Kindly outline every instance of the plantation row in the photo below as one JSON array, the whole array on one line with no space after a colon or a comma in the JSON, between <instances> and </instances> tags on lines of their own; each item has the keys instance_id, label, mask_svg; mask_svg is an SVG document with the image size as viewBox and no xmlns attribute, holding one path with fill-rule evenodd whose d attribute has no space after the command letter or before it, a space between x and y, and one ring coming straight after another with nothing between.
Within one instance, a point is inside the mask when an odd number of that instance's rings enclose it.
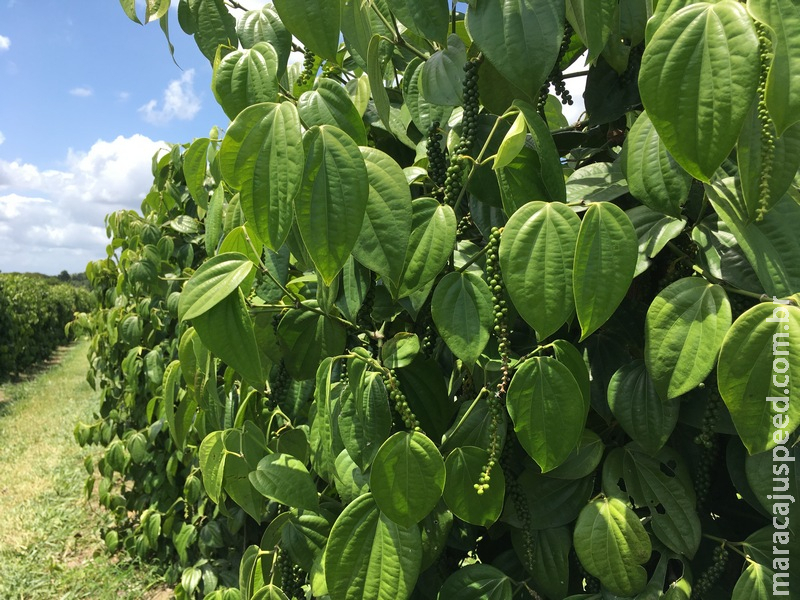
<instances>
[{"instance_id":1,"label":"plantation row","mask_svg":"<svg viewBox=\"0 0 800 600\"><path fill-rule=\"evenodd\" d=\"M56 279L34 274L14 274L0 273L0 381L20 372L49 357L58 346L67 342L69 338L66 329L67 324L73 320L75 313L91 310L94 300L88 290L60 282Z\"/></svg>"},{"instance_id":2,"label":"plantation row","mask_svg":"<svg viewBox=\"0 0 800 600\"><path fill-rule=\"evenodd\" d=\"M698 2L629 0L478 0L462 14L446 0L282 0L248 12L222 0L180 0L177 21L211 63L213 93L232 123L153 159L154 184L138 210L108 215L109 255L86 268L99 305L77 321L91 336L90 379L102 398L96 421L76 426L77 441L105 447L99 460L87 459L87 488L117 519L105 535L107 546L162 565L179 598L453 599L768 599L773 591L799 590L796 549L797 511L775 494L797 494L799 404L793 387L800 378L800 187L800 91L785 74L800 66L795 34L800 28L800 11L788 0ZM587 56L586 119L573 127L563 118L564 68ZM169 1L148 2L145 17L168 29ZM128 17L139 22L134 0L121 0ZM292 50L304 51L304 64L287 64Z\"/></svg>"}]
</instances>

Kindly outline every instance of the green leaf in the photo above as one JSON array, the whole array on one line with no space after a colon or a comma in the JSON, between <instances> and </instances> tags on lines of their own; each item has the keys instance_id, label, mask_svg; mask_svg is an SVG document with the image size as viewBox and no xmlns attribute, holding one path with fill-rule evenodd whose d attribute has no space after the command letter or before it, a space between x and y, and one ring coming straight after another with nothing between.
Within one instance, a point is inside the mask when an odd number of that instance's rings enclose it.
<instances>
[{"instance_id":1,"label":"green leaf","mask_svg":"<svg viewBox=\"0 0 800 600\"><path fill-rule=\"evenodd\" d=\"M646 24L645 40L649 44L655 32L661 25L665 21L676 12L689 5L695 3L695 0L666 0L656 3L652 15Z\"/></svg>"},{"instance_id":2,"label":"green leaf","mask_svg":"<svg viewBox=\"0 0 800 600\"><path fill-rule=\"evenodd\" d=\"M248 221L255 227L260 237L268 247L276 251L283 245L291 228L294 211L293 201L300 188L303 165L305 160L298 113L293 104L287 102L280 104L264 103L247 108L236 117L223 140L219 156L222 173L227 183L240 191L241 204Z\"/></svg>"},{"instance_id":3,"label":"green leaf","mask_svg":"<svg viewBox=\"0 0 800 600\"><path fill-rule=\"evenodd\" d=\"M661 542L673 551L692 558L697 550L701 537L701 526L699 517L695 509L696 498L691 477L679 455L669 448L662 449L654 458L629 445L624 450L623 465L626 493L632 497L637 507L649 509L653 531Z\"/></svg>"},{"instance_id":4,"label":"green leaf","mask_svg":"<svg viewBox=\"0 0 800 600\"><path fill-rule=\"evenodd\" d=\"M416 57L408 65L405 70L402 84L403 98L407 108L417 129L422 132L428 132L432 127L434 123L446 123L452 111L452 107L447 107L429 102L421 93L421 80L424 61Z\"/></svg>"},{"instance_id":5,"label":"green leaf","mask_svg":"<svg viewBox=\"0 0 800 600\"><path fill-rule=\"evenodd\" d=\"M548 198L552 201L564 202L566 198L566 189L561 159L547 124L532 105L522 99L515 99L513 106L519 109L524 117L533 143L533 147L539 158L539 165L541 176Z\"/></svg>"},{"instance_id":6,"label":"green leaf","mask_svg":"<svg viewBox=\"0 0 800 600\"><path fill-rule=\"evenodd\" d=\"M420 36L442 44L446 44L450 15L449 2L445 0L387 0L388 6L401 23Z\"/></svg>"},{"instance_id":7,"label":"green leaf","mask_svg":"<svg viewBox=\"0 0 800 600\"><path fill-rule=\"evenodd\" d=\"M369 51L369 44L374 33L370 18L372 10L370 5L357 1L353 2L345 0L341 5L342 14L341 30L346 46L358 61L359 66L363 68L366 64Z\"/></svg>"},{"instance_id":8,"label":"green leaf","mask_svg":"<svg viewBox=\"0 0 800 600\"><path fill-rule=\"evenodd\" d=\"M265 378L263 373L252 321L242 291L238 289L209 310L193 318L193 325L204 345L216 356L239 373L257 389L263 388Z\"/></svg>"},{"instance_id":9,"label":"green leaf","mask_svg":"<svg viewBox=\"0 0 800 600\"><path fill-rule=\"evenodd\" d=\"M643 205L639 205L627 210L626 213L634 226L638 239L638 247L639 251L635 277L648 269L654 257L664 249L668 243L682 233L686 226L686 219L676 219Z\"/></svg>"},{"instance_id":10,"label":"green leaf","mask_svg":"<svg viewBox=\"0 0 800 600\"><path fill-rule=\"evenodd\" d=\"M304 125L308 128L324 125L334 125L343 131L361 146L367 146L367 138L364 123L350 96L345 88L334 80L326 78L319 78L316 82L313 90L303 93L300 97L297 104L299 115Z\"/></svg>"},{"instance_id":11,"label":"green leaf","mask_svg":"<svg viewBox=\"0 0 800 600\"><path fill-rule=\"evenodd\" d=\"M383 76L385 65L389 58L385 54L381 52L381 45L384 40L381 35L376 34L371 38L368 50L367 64L367 73L371 92L375 107L380 119L387 131L391 131L391 107L387 91L384 85L384 80Z\"/></svg>"},{"instance_id":12,"label":"green leaf","mask_svg":"<svg viewBox=\"0 0 800 600\"><path fill-rule=\"evenodd\" d=\"M405 332L400 332L385 342L381 350L381 358L384 366L393 369L404 367L410 365L419 353L420 349L420 341L416 334Z\"/></svg>"},{"instance_id":13,"label":"green leaf","mask_svg":"<svg viewBox=\"0 0 800 600\"><path fill-rule=\"evenodd\" d=\"M492 301L492 292L481 277L473 273L464 273L452 272L441 279L436 287L431 300L431 313L434 323L442 338L454 354L469 364L474 364L480 356L489 340L491 327L493 322Z\"/></svg>"},{"instance_id":14,"label":"green leaf","mask_svg":"<svg viewBox=\"0 0 800 600\"><path fill-rule=\"evenodd\" d=\"M330 535L324 557L324 569L331 600L359 600L366 598L377 600L408 600L419 576L422 547L419 528L415 524L407 527L398 525L380 512L372 496L366 493L345 508L331 529Z\"/></svg>"},{"instance_id":15,"label":"green leaf","mask_svg":"<svg viewBox=\"0 0 800 600\"><path fill-rule=\"evenodd\" d=\"M720 393L731 414L736 429L751 455L777 446L781 430L784 434L794 431L800 424L800 404L790 401L790 384L800 381L800 330L800 308L778 303L762 303L748 310L737 319L724 338L717 367L717 380Z\"/></svg>"},{"instance_id":16,"label":"green leaf","mask_svg":"<svg viewBox=\"0 0 800 600\"><path fill-rule=\"evenodd\" d=\"M236 291L242 282L246 280L254 270L255 266L245 254L230 252L217 255L205 262L185 285L179 300L179 313L181 320L193 319L209 311Z\"/></svg>"},{"instance_id":17,"label":"green leaf","mask_svg":"<svg viewBox=\"0 0 800 600\"><path fill-rule=\"evenodd\" d=\"M453 209L448 205L441 205L433 198L420 198L412 201L412 229L404 263L404 270L396 297L403 298L421 289L439 274L455 249L457 222Z\"/></svg>"},{"instance_id":18,"label":"green leaf","mask_svg":"<svg viewBox=\"0 0 800 600\"><path fill-rule=\"evenodd\" d=\"M581 339L585 339L611 317L627 293L636 268L638 253L638 242L635 230L628 216L614 204L604 202L591 204L584 215L578 236L572 275L576 309L582 332Z\"/></svg>"},{"instance_id":19,"label":"green leaf","mask_svg":"<svg viewBox=\"0 0 800 600\"><path fill-rule=\"evenodd\" d=\"M591 389L590 374L584 356L571 344L564 340L559 339L552 342L552 346L556 360L565 365L570 371L581 389L583 401L587 411L588 411L591 404Z\"/></svg>"},{"instance_id":20,"label":"green leaf","mask_svg":"<svg viewBox=\"0 0 800 600\"><path fill-rule=\"evenodd\" d=\"M608 387L608 403L611 411L625 432L649 453L654 454L665 444L677 423L680 409L680 398L676 396L666 399L657 393L655 386L643 360L636 360L621 367L612 377Z\"/></svg>"},{"instance_id":21,"label":"green leaf","mask_svg":"<svg viewBox=\"0 0 800 600\"><path fill-rule=\"evenodd\" d=\"M492 170L497 170L507 166L517 157L524 147L527 135L527 128L524 116L519 113L508 131L499 147L492 165Z\"/></svg>"},{"instance_id":22,"label":"green leaf","mask_svg":"<svg viewBox=\"0 0 800 600\"><path fill-rule=\"evenodd\" d=\"M198 451L199 463L204 487L208 496L215 504L219 504L219 497L222 491L225 455L224 440L224 432L219 430L207 435L203 440Z\"/></svg>"},{"instance_id":23,"label":"green leaf","mask_svg":"<svg viewBox=\"0 0 800 600\"><path fill-rule=\"evenodd\" d=\"M528 145L522 147L517 155L512 158L505 166L495 171L503 208L507 215L512 215L523 206L533 201L553 201L546 188L541 171L541 163L538 153Z\"/></svg>"},{"instance_id":24,"label":"green leaf","mask_svg":"<svg viewBox=\"0 0 800 600\"><path fill-rule=\"evenodd\" d=\"M536 589L545 593L548 598L566 598L569 583L570 557L572 546L572 537L567 526L547 529L531 531L532 550L529 554L525 549L525 534L518 530L512 531L512 541L518 556L527 570L531 575Z\"/></svg>"},{"instance_id":25,"label":"green leaf","mask_svg":"<svg viewBox=\"0 0 800 600\"><path fill-rule=\"evenodd\" d=\"M306 310L301 309L289 310L281 320L277 330L278 341L284 357L286 367L292 377L298 380L312 379L315 375L320 362L324 358L341 354L344 349L346 340L346 331L336 322L330 318L307 309L317 309L316 301L305 301Z\"/></svg>"},{"instance_id":26,"label":"green leaf","mask_svg":"<svg viewBox=\"0 0 800 600\"><path fill-rule=\"evenodd\" d=\"M778 138L773 125L768 126L772 135L776 137L770 163L769 192L766 199L761 197L761 181L765 167L765 149L762 144L762 126L758 116L758 103L754 101L737 142L736 152L738 169L744 202L749 220L755 220L764 201L764 209L769 210L781 199L790 187L800 165L800 123L790 127Z\"/></svg>"},{"instance_id":27,"label":"green leaf","mask_svg":"<svg viewBox=\"0 0 800 600\"><path fill-rule=\"evenodd\" d=\"M341 11L340 2L327 0L274 0L273 3L285 27L309 49L315 54L325 59L336 62L339 43L339 34L341 22Z\"/></svg>"},{"instance_id":28,"label":"green leaf","mask_svg":"<svg viewBox=\"0 0 800 600\"><path fill-rule=\"evenodd\" d=\"M614 163L598 162L579 168L570 175L566 182L566 188L567 202L582 202L587 203L610 202L629 192L620 164L621 160Z\"/></svg>"},{"instance_id":29,"label":"green leaf","mask_svg":"<svg viewBox=\"0 0 800 600\"><path fill-rule=\"evenodd\" d=\"M353 382L354 369L350 368L350 387L353 393L342 395L339 419L339 431L343 443L353 461L365 472L380 447L389 436L392 425L392 416L388 400L388 393L381 377L377 373L365 372L360 380ZM355 363L349 363L351 368L358 363L357 359Z\"/></svg>"},{"instance_id":30,"label":"green leaf","mask_svg":"<svg viewBox=\"0 0 800 600\"><path fill-rule=\"evenodd\" d=\"M744 464L747 483L756 497L759 504L769 513L775 514L773 506L779 500L772 495L780 489L780 494L792 497L796 499L800 494L800 473L797 468L792 468L787 472L787 464L792 463L791 467L795 465L800 455L800 445L795 445L786 448L787 452L778 452L779 462L771 451L764 452L752 455L746 455ZM788 528L792 533L796 533L798 529L796 522L790 522Z\"/></svg>"},{"instance_id":31,"label":"green leaf","mask_svg":"<svg viewBox=\"0 0 800 600\"><path fill-rule=\"evenodd\" d=\"M581 225L580 220L572 209L560 203L529 202L512 215L502 233L499 251L500 264L504 283L513 304L524 320L536 330L539 339L544 339L557 331L573 313L573 267L576 243Z\"/></svg>"},{"instance_id":32,"label":"green leaf","mask_svg":"<svg viewBox=\"0 0 800 600\"><path fill-rule=\"evenodd\" d=\"M444 552L449 535L452 530L453 522L454 518L452 513L448 510L442 501L437 506L419 525L421 531L423 552L422 557L421 571L425 571L433 565Z\"/></svg>"},{"instance_id":33,"label":"green leaf","mask_svg":"<svg viewBox=\"0 0 800 600\"><path fill-rule=\"evenodd\" d=\"M794 0L748 0L747 7L752 16L768 26L772 31L772 48L773 58L767 75L766 104L778 136L782 136L789 127L800 120L800 84L797 80L800 76L800 9Z\"/></svg>"},{"instance_id":34,"label":"green leaf","mask_svg":"<svg viewBox=\"0 0 800 600\"><path fill-rule=\"evenodd\" d=\"M336 127L325 125L308 130L303 138L307 156L300 190L295 200L296 217L299 230L310 257L328 286L344 265L360 235L369 196L368 175L363 157L354 141L346 134Z\"/></svg>"},{"instance_id":35,"label":"green leaf","mask_svg":"<svg viewBox=\"0 0 800 600\"><path fill-rule=\"evenodd\" d=\"M368 477L364 475L359 467L351 457L346 449L340 452L335 461L335 482L336 490L344 503L349 503L353 501L358 497L369 491L369 482Z\"/></svg>"},{"instance_id":36,"label":"green leaf","mask_svg":"<svg viewBox=\"0 0 800 600\"><path fill-rule=\"evenodd\" d=\"M534 357L522 365L515 373L509 386L507 396L507 408L521 445L541 468L544 473L560 465L578 445L582 435L587 415L587 408L583 400L581 389L569 369L552 357Z\"/></svg>"},{"instance_id":37,"label":"green leaf","mask_svg":"<svg viewBox=\"0 0 800 600\"><path fill-rule=\"evenodd\" d=\"M204 244L208 256L212 256L216 253L220 238L222 234L225 196L224 186L218 185L215 189L209 200L208 207L208 212L205 219L205 227Z\"/></svg>"},{"instance_id":38,"label":"green leaf","mask_svg":"<svg viewBox=\"0 0 800 600\"><path fill-rule=\"evenodd\" d=\"M647 573L641 565L648 561L652 550L650 538L635 513L621 501L615 498L601 498L593 501L582 510L576 523L574 534L574 546L579 559L586 571L598 578L607 590L619 596L634 596L645 588L647 581Z\"/></svg>"},{"instance_id":39,"label":"green leaf","mask_svg":"<svg viewBox=\"0 0 800 600\"><path fill-rule=\"evenodd\" d=\"M229 118L233 119L248 106L266 102L275 102L278 98L278 54L268 42L260 42L249 49L237 50L225 55L215 66L212 79L212 87L215 97Z\"/></svg>"},{"instance_id":40,"label":"green leaf","mask_svg":"<svg viewBox=\"0 0 800 600\"><path fill-rule=\"evenodd\" d=\"M163 381L163 389L165 413L169 433L179 448L184 447L185 435L186 432L178 428L181 424L180 421L176 422L175 413L175 401L179 396L179 392L176 392L176 387L179 382L181 374L181 365L180 361L174 360L165 369Z\"/></svg>"},{"instance_id":41,"label":"green leaf","mask_svg":"<svg viewBox=\"0 0 800 600\"><path fill-rule=\"evenodd\" d=\"M398 432L384 442L375 457L370 472L370 486L375 502L385 516L401 526L411 526L419 522L435 507L442 495L445 482L445 466L441 455L431 440L421 433Z\"/></svg>"},{"instance_id":42,"label":"green leaf","mask_svg":"<svg viewBox=\"0 0 800 600\"><path fill-rule=\"evenodd\" d=\"M632 195L653 210L680 219L682 206L687 201L692 179L691 175L681 168L665 147L646 112L641 112L626 138L622 168Z\"/></svg>"},{"instance_id":43,"label":"green leaf","mask_svg":"<svg viewBox=\"0 0 800 600\"><path fill-rule=\"evenodd\" d=\"M599 436L590 429L584 429L579 446L574 449L563 463L548 473L549 477L572 480L584 478L595 472L603 457L605 447Z\"/></svg>"},{"instance_id":44,"label":"green leaf","mask_svg":"<svg viewBox=\"0 0 800 600\"><path fill-rule=\"evenodd\" d=\"M470 402L462 403L459 407L457 416L452 425L444 434L440 449L444 455L460 447L467 446L472 446L484 448L488 447L492 438L492 415L490 409L489 400L485 397L478 397ZM498 437L498 445L502 448L505 442L506 434L506 423L507 419L505 411L501 411L500 423L495 430Z\"/></svg>"},{"instance_id":45,"label":"green leaf","mask_svg":"<svg viewBox=\"0 0 800 600\"><path fill-rule=\"evenodd\" d=\"M467 52L463 41L455 34L450 34L447 39L447 47L434 53L423 64L419 85L422 96L430 103L445 106L461 106L463 102L463 88L464 72L463 67L467 60Z\"/></svg>"},{"instance_id":46,"label":"green leaf","mask_svg":"<svg viewBox=\"0 0 800 600\"><path fill-rule=\"evenodd\" d=\"M290 517L281 530L281 547L286 550L294 562L305 570L311 572L321 561L325 546L329 537L332 524L337 516L322 507L318 513L304 510L293 509L288 513Z\"/></svg>"},{"instance_id":47,"label":"green leaf","mask_svg":"<svg viewBox=\"0 0 800 600\"><path fill-rule=\"evenodd\" d=\"M190 0L188 3L193 23L193 31L196 43L203 54L210 62L214 62L219 47L224 46L235 48L239 45L236 30L236 22L234 18L229 12L223 0Z\"/></svg>"},{"instance_id":48,"label":"green leaf","mask_svg":"<svg viewBox=\"0 0 800 600\"><path fill-rule=\"evenodd\" d=\"M612 32L613 22L617 5L616 0L566 0L566 17L588 50L587 62L593 62L598 58L608 42Z\"/></svg>"},{"instance_id":49,"label":"green leaf","mask_svg":"<svg viewBox=\"0 0 800 600\"><path fill-rule=\"evenodd\" d=\"M706 193L716 211L735 238L742 251L753 268L763 289L768 295L781 297L790 295L800 288L800 238L796 234L800 225L800 204L785 196L768 212L760 222L746 223L747 212L739 190L734 179L728 178L706 187ZM740 267L734 272L741 272Z\"/></svg>"},{"instance_id":50,"label":"green leaf","mask_svg":"<svg viewBox=\"0 0 800 600\"><path fill-rule=\"evenodd\" d=\"M440 439L442 435L449 425L457 409L456 405L448 395L448 391L442 371L437 362L420 354L415 359L411 365L398 370L398 378L409 405L418 418L422 428L432 439Z\"/></svg>"},{"instance_id":51,"label":"green leaf","mask_svg":"<svg viewBox=\"0 0 800 600\"><path fill-rule=\"evenodd\" d=\"M645 362L656 389L663 398L674 398L686 393L704 381L714 367L722 341L731 325L731 314L730 303L724 289L699 277L682 278L673 283L659 293L649 307L645 325Z\"/></svg>"},{"instance_id":52,"label":"green leaf","mask_svg":"<svg viewBox=\"0 0 800 600\"><path fill-rule=\"evenodd\" d=\"M565 9L563 0L501 0L493 2L478 2L470 6L467 13L467 28L470 36L496 69L508 80L524 86L524 90L531 98L535 98L557 59L563 35Z\"/></svg>"},{"instance_id":53,"label":"green leaf","mask_svg":"<svg viewBox=\"0 0 800 600\"><path fill-rule=\"evenodd\" d=\"M120 4L128 18L134 22L138 24L142 24L136 13L136 0L120 0Z\"/></svg>"},{"instance_id":54,"label":"green leaf","mask_svg":"<svg viewBox=\"0 0 800 600\"><path fill-rule=\"evenodd\" d=\"M204 185L207 169L207 155L210 142L209 138L200 138L193 141L189 148L184 154L183 170L186 181L187 188L198 206L203 208L207 208L208 198L209 194Z\"/></svg>"},{"instance_id":55,"label":"green leaf","mask_svg":"<svg viewBox=\"0 0 800 600\"><path fill-rule=\"evenodd\" d=\"M513 596L511 579L498 569L488 564L470 564L456 570L445 581L437 596L438 600L448 600L452 599L467 600L511 600Z\"/></svg>"},{"instance_id":56,"label":"green leaf","mask_svg":"<svg viewBox=\"0 0 800 600\"><path fill-rule=\"evenodd\" d=\"M288 596L279 588L272 584L267 585L262 587L255 591L250 600L289 600Z\"/></svg>"},{"instance_id":57,"label":"green leaf","mask_svg":"<svg viewBox=\"0 0 800 600\"><path fill-rule=\"evenodd\" d=\"M455 516L469 523L488 528L499 518L503 508L505 481L502 469L493 469L490 486L480 494L475 490L485 467L489 460L489 452L482 448L467 446L456 448L445 460L446 475L443 499Z\"/></svg>"},{"instance_id":58,"label":"green leaf","mask_svg":"<svg viewBox=\"0 0 800 600\"><path fill-rule=\"evenodd\" d=\"M281 21L277 13L271 5L265 5L259 10L251 10L244 13L237 22L237 32L242 48L251 48L261 42L268 42L275 50L279 56L278 77L281 78L285 72L291 51L292 37Z\"/></svg>"},{"instance_id":59,"label":"green leaf","mask_svg":"<svg viewBox=\"0 0 800 600\"><path fill-rule=\"evenodd\" d=\"M402 169L393 158L381 151L373 148L360 148L367 170L369 185L369 196L360 235L352 253L360 263L377 273L394 284L398 284L402 275L412 224L412 206L410 190Z\"/></svg>"},{"instance_id":60,"label":"green leaf","mask_svg":"<svg viewBox=\"0 0 800 600\"><path fill-rule=\"evenodd\" d=\"M531 468L526 468L518 478L518 483L524 494L529 515L531 529L545 529L563 526L574 521L592 495L594 482L594 475L575 480L556 479L539 473ZM507 502L502 520L516 527L528 527L521 519L513 502Z\"/></svg>"},{"instance_id":61,"label":"green leaf","mask_svg":"<svg viewBox=\"0 0 800 600\"><path fill-rule=\"evenodd\" d=\"M774 583L774 572L770 569L758 563L748 561L747 567L737 581L731 596L732 600L767 600L774 597L773 590L775 590Z\"/></svg>"},{"instance_id":62,"label":"green leaf","mask_svg":"<svg viewBox=\"0 0 800 600\"><path fill-rule=\"evenodd\" d=\"M265 497L290 507L317 511L319 506L316 487L311 476L302 462L296 458L287 454L272 454L265 457L259 462L256 470L250 473L249 478L254 488Z\"/></svg>"},{"instance_id":63,"label":"green leaf","mask_svg":"<svg viewBox=\"0 0 800 600\"><path fill-rule=\"evenodd\" d=\"M744 6L731 0L713 3L699 2L676 12L660 26L645 49L639 75L639 88L643 104L663 143L678 163L694 177L707 182L733 149L756 92L759 77L758 42L753 24Z\"/></svg>"}]
</instances>

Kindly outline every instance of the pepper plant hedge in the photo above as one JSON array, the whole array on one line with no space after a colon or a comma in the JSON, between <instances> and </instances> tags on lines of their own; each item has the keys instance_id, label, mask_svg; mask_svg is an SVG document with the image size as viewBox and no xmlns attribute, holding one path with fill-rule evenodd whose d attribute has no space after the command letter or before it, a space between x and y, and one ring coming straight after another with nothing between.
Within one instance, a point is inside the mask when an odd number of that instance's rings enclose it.
<instances>
[{"instance_id":1,"label":"pepper plant hedge","mask_svg":"<svg viewBox=\"0 0 800 600\"><path fill-rule=\"evenodd\" d=\"M214 95L232 123L154 159L154 184L140 211L109 215L109 255L86 269L101 305L81 322L93 333L91 378L103 398L96 422L76 427L78 441L105 445L101 459L87 462L89 494L100 471L99 498L118 518L105 540L147 560L162 560L179 597L365 599L767 598L790 571L792 595L798 593L796 508L771 499L774 489L797 498L797 428L800 421L800 203L800 8L790 0L659 0L473 0L466 5L430 0L279 0L253 11L225 0L180 0L176 20L211 63ZM566 66L588 60L584 119L570 125L561 113ZM168 30L170 1L147 2L145 18ZM140 22L135 0L121 0L128 17ZM305 53L304 63L287 64L292 50Z\"/></svg>"},{"instance_id":2,"label":"pepper plant hedge","mask_svg":"<svg viewBox=\"0 0 800 600\"><path fill-rule=\"evenodd\" d=\"M37 274L0 273L0 381L18 373L49 357L58 346L67 343L70 339L67 326L73 319L76 313L91 310L93 303L92 295L88 290L61 283L57 279Z\"/></svg>"}]
</instances>

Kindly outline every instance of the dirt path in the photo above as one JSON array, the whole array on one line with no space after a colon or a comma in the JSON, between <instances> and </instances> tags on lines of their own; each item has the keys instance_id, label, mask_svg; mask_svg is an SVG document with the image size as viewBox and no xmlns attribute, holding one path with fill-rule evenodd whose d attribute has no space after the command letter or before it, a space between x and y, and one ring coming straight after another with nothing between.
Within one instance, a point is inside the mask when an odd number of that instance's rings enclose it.
<instances>
[{"instance_id":1,"label":"dirt path","mask_svg":"<svg viewBox=\"0 0 800 600\"><path fill-rule=\"evenodd\" d=\"M59 352L50 363L31 376L0 386L0 598L70 599L85 598L95 600L130 598L141 599L168 598L156 575L148 568L136 568L128 559L107 556L99 531L109 522L103 511L89 506L84 498L83 488L87 475L82 463L86 452L75 443L72 431L79 420L90 422L97 403L96 395L85 382L88 342L80 342Z\"/></svg>"}]
</instances>

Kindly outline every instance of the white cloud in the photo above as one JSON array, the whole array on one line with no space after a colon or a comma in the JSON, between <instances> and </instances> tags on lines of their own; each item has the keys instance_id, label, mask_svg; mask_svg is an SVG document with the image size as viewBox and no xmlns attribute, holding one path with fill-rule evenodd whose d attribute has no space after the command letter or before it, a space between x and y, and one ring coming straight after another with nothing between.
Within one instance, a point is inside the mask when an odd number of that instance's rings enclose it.
<instances>
[{"instance_id":1,"label":"white cloud","mask_svg":"<svg viewBox=\"0 0 800 600\"><path fill-rule=\"evenodd\" d=\"M198 113L201 107L200 99L195 92L193 82L195 73L194 69L189 69L179 79L171 81L164 92L163 103L159 108L157 100L152 100L140 107L139 111L147 122L158 125L165 125L174 119L191 120Z\"/></svg>"},{"instance_id":2,"label":"white cloud","mask_svg":"<svg viewBox=\"0 0 800 600\"><path fill-rule=\"evenodd\" d=\"M0 145L2 145L5 141L6 138L5 137L1 130L0 133Z\"/></svg>"},{"instance_id":3,"label":"white cloud","mask_svg":"<svg viewBox=\"0 0 800 600\"><path fill-rule=\"evenodd\" d=\"M11 42L10 38L6 36L0 35L0 51L8 50L10 48Z\"/></svg>"},{"instance_id":4,"label":"white cloud","mask_svg":"<svg viewBox=\"0 0 800 600\"><path fill-rule=\"evenodd\" d=\"M77 87L70 90L69 93L74 96L79 97L89 97L93 95L93 90L88 87Z\"/></svg>"},{"instance_id":5,"label":"white cloud","mask_svg":"<svg viewBox=\"0 0 800 600\"><path fill-rule=\"evenodd\" d=\"M115 94L117 95L117 99L121 102L126 102L130 97L130 93L126 91L122 91Z\"/></svg>"},{"instance_id":6,"label":"white cloud","mask_svg":"<svg viewBox=\"0 0 800 600\"><path fill-rule=\"evenodd\" d=\"M121 209L138 209L152 183L151 158L156 151L167 147L140 134L127 138L121 136L110 142L99 140L86 152L70 150L62 168L45 170L28 163L0 160L0 271L33 271L54 274L66 269L71 272L82 271L88 261L104 257L107 241L103 221L106 214Z\"/></svg>"}]
</instances>

